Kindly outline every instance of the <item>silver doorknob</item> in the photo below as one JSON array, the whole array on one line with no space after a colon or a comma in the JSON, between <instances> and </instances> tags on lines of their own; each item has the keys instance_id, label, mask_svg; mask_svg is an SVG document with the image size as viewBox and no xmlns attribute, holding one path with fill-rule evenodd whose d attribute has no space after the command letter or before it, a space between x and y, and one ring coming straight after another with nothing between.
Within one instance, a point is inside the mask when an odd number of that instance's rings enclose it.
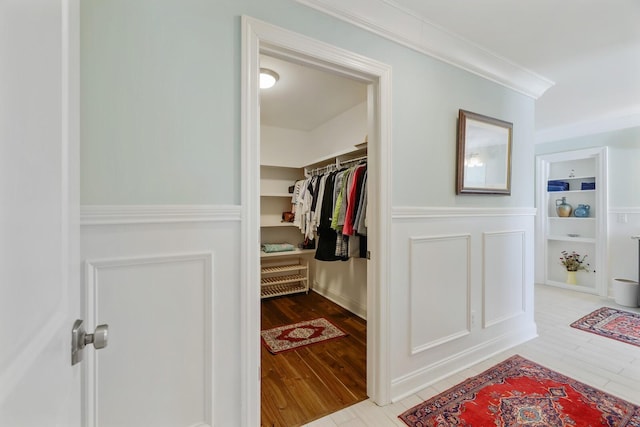
<instances>
[{"instance_id":1,"label":"silver doorknob","mask_svg":"<svg viewBox=\"0 0 640 427\"><path fill-rule=\"evenodd\" d=\"M83 360L83 355L82 351L87 344L93 344L95 349L101 349L107 346L108 340L108 324L98 325L93 334L87 334L84 328L82 320L78 319L74 323L72 330L72 352L72 366Z\"/></svg>"},{"instance_id":2,"label":"silver doorknob","mask_svg":"<svg viewBox=\"0 0 640 427\"><path fill-rule=\"evenodd\" d=\"M85 345L89 344L93 344L95 349L101 349L107 346L108 340L108 327L107 323L102 325L98 325L95 330L93 334L86 334L84 340Z\"/></svg>"}]
</instances>

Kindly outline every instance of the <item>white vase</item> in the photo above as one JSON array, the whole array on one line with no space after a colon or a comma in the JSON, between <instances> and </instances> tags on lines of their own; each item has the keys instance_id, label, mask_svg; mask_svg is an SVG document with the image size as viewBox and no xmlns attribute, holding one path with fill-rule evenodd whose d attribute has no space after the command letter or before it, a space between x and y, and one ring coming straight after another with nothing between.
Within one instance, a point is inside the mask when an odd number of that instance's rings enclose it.
<instances>
[{"instance_id":1,"label":"white vase","mask_svg":"<svg viewBox=\"0 0 640 427\"><path fill-rule=\"evenodd\" d=\"M566 283L574 285L577 284L576 277L576 271L567 271L567 276Z\"/></svg>"}]
</instances>

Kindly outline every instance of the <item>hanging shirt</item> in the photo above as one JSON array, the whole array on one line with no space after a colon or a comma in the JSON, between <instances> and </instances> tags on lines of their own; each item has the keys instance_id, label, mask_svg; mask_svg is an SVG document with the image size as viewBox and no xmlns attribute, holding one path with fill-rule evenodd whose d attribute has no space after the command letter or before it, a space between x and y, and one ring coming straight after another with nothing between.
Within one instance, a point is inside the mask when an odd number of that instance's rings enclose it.
<instances>
[{"instance_id":1,"label":"hanging shirt","mask_svg":"<svg viewBox=\"0 0 640 427\"><path fill-rule=\"evenodd\" d=\"M335 256L335 250L337 237L337 233L331 227L333 207L333 195L337 173L333 172L328 175L325 181L325 185L321 209L321 213L317 231L318 239L315 259L323 261L335 261L341 258Z\"/></svg>"}]
</instances>

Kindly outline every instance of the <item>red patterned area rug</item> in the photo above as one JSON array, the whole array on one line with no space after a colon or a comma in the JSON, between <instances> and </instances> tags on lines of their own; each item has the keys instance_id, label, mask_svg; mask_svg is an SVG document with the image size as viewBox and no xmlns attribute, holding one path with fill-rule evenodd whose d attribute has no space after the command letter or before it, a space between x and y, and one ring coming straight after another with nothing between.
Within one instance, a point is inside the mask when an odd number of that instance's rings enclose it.
<instances>
[{"instance_id":1,"label":"red patterned area rug","mask_svg":"<svg viewBox=\"0 0 640 427\"><path fill-rule=\"evenodd\" d=\"M276 354L281 352L296 349L308 345L326 341L348 335L325 318L318 318L316 319L278 327L261 331L262 341L271 353Z\"/></svg>"},{"instance_id":2,"label":"red patterned area rug","mask_svg":"<svg viewBox=\"0 0 640 427\"><path fill-rule=\"evenodd\" d=\"M620 341L638 346L640 346L640 314L629 312L607 307L603 307L572 323L570 326L575 328Z\"/></svg>"},{"instance_id":3,"label":"red patterned area rug","mask_svg":"<svg viewBox=\"0 0 640 427\"><path fill-rule=\"evenodd\" d=\"M408 426L417 427L471 426L476 427L502 426L553 427L626 426L640 427L640 407L565 376L519 356L515 355L484 372L463 382L401 414L399 418Z\"/></svg>"}]
</instances>

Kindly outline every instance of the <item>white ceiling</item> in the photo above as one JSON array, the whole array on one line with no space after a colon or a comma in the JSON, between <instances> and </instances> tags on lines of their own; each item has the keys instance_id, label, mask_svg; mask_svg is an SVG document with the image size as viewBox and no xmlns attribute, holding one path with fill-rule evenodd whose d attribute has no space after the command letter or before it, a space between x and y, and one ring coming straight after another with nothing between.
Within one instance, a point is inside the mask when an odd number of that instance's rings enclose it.
<instances>
[{"instance_id":1,"label":"white ceiling","mask_svg":"<svg viewBox=\"0 0 640 427\"><path fill-rule=\"evenodd\" d=\"M424 20L458 35L467 40L555 82L536 102L536 129L541 130L570 124L632 113L640 113L640 0L489 0L476 1L462 0L384 0Z\"/></svg>"},{"instance_id":2,"label":"white ceiling","mask_svg":"<svg viewBox=\"0 0 640 427\"><path fill-rule=\"evenodd\" d=\"M354 106L366 101L366 85L356 81L265 55L260 56L260 67L271 69L280 75L279 79L274 87L260 91L261 101L261 124L265 125L297 130L310 131Z\"/></svg>"},{"instance_id":3,"label":"white ceiling","mask_svg":"<svg viewBox=\"0 0 640 427\"><path fill-rule=\"evenodd\" d=\"M536 102L536 131L541 132L595 122L627 117L640 124L640 0L484 0L480 1L458 0L378 0L379 4L390 7L450 34L555 82ZM261 66L275 69L282 76L275 88L262 92L262 118L264 124L308 130L364 100L366 96L366 88L360 83L268 57L263 57Z\"/></svg>"}]
</instances>

